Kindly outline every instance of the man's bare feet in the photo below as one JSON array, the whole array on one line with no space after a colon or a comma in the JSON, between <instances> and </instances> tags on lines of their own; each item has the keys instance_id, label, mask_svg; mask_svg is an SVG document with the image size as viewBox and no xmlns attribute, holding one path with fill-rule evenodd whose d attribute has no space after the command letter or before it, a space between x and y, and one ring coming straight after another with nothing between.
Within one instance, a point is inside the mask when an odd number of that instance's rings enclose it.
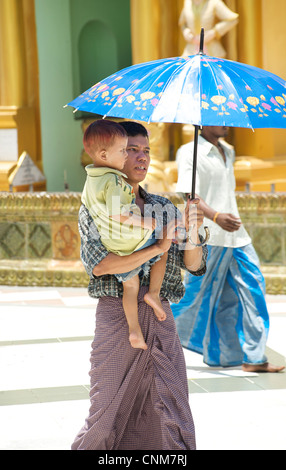
<instances>
[{"instance_id":1,"label":"man's bare feet","mask_svg":"<svg viewBox=\"0 0 286 470\"><path fill-rule=\"evenodd\" d=\"M145 342L141 329L138 330L130 331L129 337L129 341L132 347L135 348L146 350L147 350L147 345Z\"/></svg>"},{"instance_id":2,"label":"man's bare feet","mask_svg":"<svg viewBox=\"0 0 286 470\"><path fill-rule=\"evenodd\" d=\"M163 308L161 303L160 298L157 294L154 294L149 291L144 296L144 301L153 309L155 314L159 321L164 321L166 318L166 314Z\"/></svg>"},{"instance_id":3,"label":"man's bare feet","mask_svg":"<svg viewBox=\"0 0 286 470\"><path fill-rule=\"evenodd\" d=\"M285 366L276 366L267 362L263 364L244 364L242 365L242 369L247 372L259 372L272 373L276 373L280 372L285 369Z\"/></svg>"}]
</instances>

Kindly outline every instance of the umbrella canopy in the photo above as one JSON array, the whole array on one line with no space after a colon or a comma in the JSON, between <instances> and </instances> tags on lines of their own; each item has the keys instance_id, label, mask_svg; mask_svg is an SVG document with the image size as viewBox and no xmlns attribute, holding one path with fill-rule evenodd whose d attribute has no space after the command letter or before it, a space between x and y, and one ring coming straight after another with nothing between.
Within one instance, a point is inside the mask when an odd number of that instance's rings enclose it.
<instances>
[{"instance_id":1,"label":"umbrella canopy","mask_svg":"<svg viewBox=\"0 0 286 470\"><path fill-rule=\"evenodd\" d=\"M286 82L278 76L255 67L224 59L206 56L203 52L204 38L204 29L201 29L200 52L194 56L163 59L131 66L113 74L93 86L67 105L79 110L86 111L108 117L116 117L148 122L160 122L193 124L195 128L193 163L192 190L191 198L195 198L198 136L199 126L221 126L251 128L286 128ZM205 226L207 236L203 244L207 242L209 234Z\"/></svg>"},{"instance_id":2,"label":"umbrella canopy","mask_svg":"<svg viewBox=\"0 0 286 470\"><path fill-rule=\"evenodd\" d=\"M118 117L148 122L162 122L191 124L200 126L209 125L252 128L286 128L286 82L277 76L258 68L237 62L207 56L203 54L198 54L194 56L162 59L128 67L106 78L83 93L67 105L80 110L98 114L103 116Z\"/></svg>"}]
</instances>

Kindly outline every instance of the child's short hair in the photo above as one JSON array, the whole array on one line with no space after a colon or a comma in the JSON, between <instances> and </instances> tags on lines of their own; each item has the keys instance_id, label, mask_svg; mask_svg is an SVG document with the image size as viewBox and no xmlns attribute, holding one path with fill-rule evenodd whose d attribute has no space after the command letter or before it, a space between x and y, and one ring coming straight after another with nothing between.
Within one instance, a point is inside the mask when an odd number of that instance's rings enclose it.
<instances>
[{"instance_id":1,"label":"child's short hair","mask_svg":"<svg viewBox=\"0 0 286 470\"><path fill-rule=\"evenodd\" d=\"M98 120L89 125L84 134L83 141L84 148L87 154L89 155L95 151L105 150L113 144L116 137L127 137L127 133L123 127L119 124L115 122L109 120L105 120L101 119L103 120Z\"/></svg>"}]
</instances>

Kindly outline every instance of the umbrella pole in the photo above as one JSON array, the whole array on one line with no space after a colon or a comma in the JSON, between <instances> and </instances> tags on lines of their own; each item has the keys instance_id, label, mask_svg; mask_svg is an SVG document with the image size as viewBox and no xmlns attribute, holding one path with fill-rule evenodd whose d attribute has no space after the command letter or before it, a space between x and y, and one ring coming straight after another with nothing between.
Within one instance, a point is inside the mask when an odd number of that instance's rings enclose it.
<instances>
[{"instance_id":1,"label":"umbrella pole","mask_svg":"<svg viewBox=\"0 0 286 470\"><path fill-rule=\"evenodd\" d=\"M189 199L194 200L196 197L195 191L196 183L197 158L198 140L199 134L199 130L200 126L196 125L195 126L194 144L193 157L193 162L192 185L192 191L190 196L189 194ZM208 241L210 236L210 233L208 227L204 227L205 233L205 238L202 243L197 244L192 241L191 237L191 233L194 227L192 226L190 227L189 228L189 232L188 237L191 244L195 246L201 246L205 245ZM204 54L204 28L201 29L200 42L200 47L199 54L202 55ZM194 207L197 207L197 204L193 204Z\"/></svg>"},{"instance_id":2,"label":"umbrella pole","mask_svg":"<svg viewBox=\"0 0 286 470\"><path fill-rule=\"evenodd\" d=\"M199 134L199 127L201 126L195 125L194 147L193 154L193 163L192 184L192 191L190 197L189 195L189 199L194 200L196 197L195 191L196 181L197 159L198 140ZM198 244L193 242L191 238L191 233L194 227L195 226L190 226L189 231L188 237L191 244L195 246L203 246L208 242L210 235L210 233L208 227L204 227L205 233L205 238L202 242ZM193 208L198 206L196 204L192 204ZM190 208L191 203L191 201L189 206Z\"/></svg>"},{"instance_id":3,"label":"umbrella pole","mask_svg":"<svg viewBox=\"0 0 286 470\"><path fill-rule=\"evenodd\" d=\"M192 183L192 189L191 198L194 199L195 199L196 176L197 164L197 154L198 142L199 130L199 126L197 125L195 125L194 147L193 154L193 164Z\"/></svg>"}]
</instances>

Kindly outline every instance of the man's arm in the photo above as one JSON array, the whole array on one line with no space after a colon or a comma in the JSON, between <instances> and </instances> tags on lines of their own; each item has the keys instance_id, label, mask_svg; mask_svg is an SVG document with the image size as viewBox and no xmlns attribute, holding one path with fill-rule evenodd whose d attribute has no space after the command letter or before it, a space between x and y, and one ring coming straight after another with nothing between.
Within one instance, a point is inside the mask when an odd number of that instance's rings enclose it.
<instances>
[{"instance_id":1,"label":"man's arm","mask_svg":"<svg viewBox=\"0 0 286 470\"><path fill-rule=\"evenodd\" d=\"M223 229L229 232L233 232L238 230L242 224L240 219L229 213L220 213L215 210L208 205L204 200L200 198L200 203L199 201L198 207L203 213L205 217L211 220L215 218L215 222Z\"/></svg>"},{"instance_id":2,"label":"man's arm","mask_svg":"<svg viewBox=\"0 0 286 470\"><path fill-rule=\"evenodd\" d=\"M193 246L189 241L186 242L184 253L184 263L186 267L188 270L193 272L197 271L201 268L202 264L203 256L203 250L202 246L198 247ZM196 238L193 239L194 242L198 244L202 242L201 241L198 234L196 234Z\"/></svg>"},{"instance_id":3,"label":"man's arm","mask_svg":"<svg viewBox=\"0 0 286 470\"><path fill-rule=\"evenodd\" d=\"M154 257L162 253L162 252L155 244L151 246L135 252L129 255L125 256L120 256L113 253L109 253L101 262L94 267L92 271L93 275L98 276L109 274L110 275L125 272L131 271L141 265L148 261Z\"/></svg>"}]
</instances>

